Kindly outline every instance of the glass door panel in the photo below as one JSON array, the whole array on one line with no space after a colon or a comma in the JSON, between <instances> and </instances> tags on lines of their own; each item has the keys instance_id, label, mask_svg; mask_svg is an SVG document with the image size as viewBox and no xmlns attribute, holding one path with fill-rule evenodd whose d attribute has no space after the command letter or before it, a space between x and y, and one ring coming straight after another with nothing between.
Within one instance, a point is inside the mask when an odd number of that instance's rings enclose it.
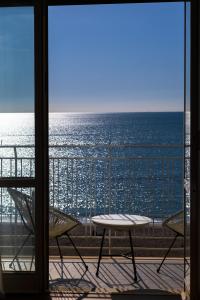
<instances>
[{"instance_id":1,"label":"glass door panel","mask_svg":"<svg viewBox=\"0 0 200 300\"><path fill-rule=\"evenodd\" d=\"M0 122L0 229L0 241L1 259L3 274L3 282L5 291L24 291L37 290L39 285L35 256L36 250L36 237L35 226L37 218L35 212L35 192L37 192L38 183L35 178L35 85L34 26L34 7L1 7L0 12Z\"/></svg>"},{"instance_id":2,"label":"glass door panel","mask_svg":"<svg viewBox=\"0 0 200 300\"><path fill-rule=\"evenodd\" d=\"M0 104L1 108L0 119L0 177L14 180L19 177L34 177L35 172L34 167L35 161L34 148L35 146L34 111L34 12L33 8L23 7L17 8L0 8L0 15ZM6 187L0 189L0 204L1 212L0 217L1 227L2 251L3 271L34 271L33 263L34 235L34 208L32 199L33 193L33 188L27 188L11 189ZM22 256L26 259L22 262ZM30 257L32 265L30 268ZM4 250L8 247L7 251Z\"/></svg>"},{"instance_id":3,"label":"glass door panel","mask_svg":"<svg viewBox=\"0 0 200 300\"><path fill-rule=\"evenodd\" d=\"M0 177L34 177L35 172L34 167L35 162L34 157L35 145L34 104L35 106L34 95L34 11L32 7L24 7L14 8L0 8L0 112Z\"/></svg>"},{"instance_id":4,"label":"glass door panel","mask_svg":"<svg viewBox=\"0 0 200 300\"><path fill-rule=\"evenodd\" d=\"M72 233L81 252L88 255L98 255L98 237L101 233L100 229L93 226L92 219L93 215L112 214L134 214L147 216L154 219L148 238L153 244L143 244L147 258L151 256L160 257L160 263L170 245L173 232L162 226L162 221L183 209L184 203L183 181L184 177L184 130L183 126L184 110L184 85L183 81L184 59L184 3L153 3L147 4L80 5L52 6L48 9L49 53L49 189L50 205L81 220L83 226ZM58 260L58 253L51 239L49 243L50 263L50 283L62 276L68 278L78 273L67 274ZM184 280L183 240L179 239L169 255L177 257L170 266L177 270L180 281L179 289L183 290ZM119 241L112 232L107 238L107 253L120 253L124 244L123 236ZM74 255L71 245L62 238L61 249L63 255ZM154 229L157 230L162 240L158 240ZM169 263L171 257L167 257L165 264ZM169 282L165 282L164 286L168 287ZM161 275L157 274L158 283ZM145 236L145 231L139 233ZM157 251L151 252L152 247Z\"/></svg>"},{"instance_id":5,"label":"glass door panel","mask_svg":"<svg viewBox=\"0 0 200 300\"><path fill-rule=\"evenodd\" d=\"M1 226L1 258L2 268L3 272L30 272L35 271L35 203L34 199L35 189L33 188L0 188L1 206L1 214L0 218Z\"/></svg>"}]
</instances>

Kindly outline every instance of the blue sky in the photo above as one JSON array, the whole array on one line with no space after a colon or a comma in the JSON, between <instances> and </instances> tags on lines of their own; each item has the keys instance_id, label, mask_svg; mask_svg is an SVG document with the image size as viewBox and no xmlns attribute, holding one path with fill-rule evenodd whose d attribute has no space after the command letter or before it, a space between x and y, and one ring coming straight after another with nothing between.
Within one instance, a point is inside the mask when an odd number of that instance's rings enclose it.
<instances>
[{"instance_id":1,"label":"blue sky","mask_svg":"<svg viewBox=\"0 0 200 300\"><path fill-rule=\"evenodd\" d=\"M183 4L179 3L166 4L131 4L80 6L49 7L49 83L50 111L84 112L153 111L183 111ZM16 8L12 10L0 9L0 104L2 112L7 111L13 111L26 112L33 111L34 94L33 39L33 11L29 8Z\"/></svg>"},{"instance_id":2,"label":"blue sky","mask_svg":"<svg viewBox=\"0 0 200 300\"><path fill-rule=\"evenodd\" d=\"M183 4L171 3L173 4L135 4L86 6L54 7L49 9L49 67L50 107L51 111L92 111L98 112L113 111L174 111L183 110Z\"/></svg>"}]
</instances>

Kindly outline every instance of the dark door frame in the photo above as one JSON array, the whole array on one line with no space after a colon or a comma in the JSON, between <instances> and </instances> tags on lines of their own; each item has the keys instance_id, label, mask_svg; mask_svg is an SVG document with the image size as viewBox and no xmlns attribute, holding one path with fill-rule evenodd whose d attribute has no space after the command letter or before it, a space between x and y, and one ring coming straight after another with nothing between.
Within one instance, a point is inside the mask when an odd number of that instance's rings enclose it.
<instances>
[{"instance_id":1,"label":"dark door frame","mask_svg":"<svg viewBox=\"0 0 200 300\"><path fill-rule=\"evenodd\" d=\"M44 291L48 289L48 246L46 242L48 239L48 149L48 5L69 5L131 3L150 3L173 2L185 2L180 0L175 1L173 0L134 0L130 1L114 0L101 0L76 0L78 1L68 0L1 0L0 6L35 6L35 80L36 104L35 108L36 116L36 159L38 163L36 163L36 182L31 182L38 187L38 196L40 199L40 209L36 209L36 214L39 216L37 225L39 234L36 244L40 249L38 253L43 253L43 258L39 259L40 264L39 269L41 273L42 280L39 289ZM199 199L200 193L200 110L199 99L200 95L199 70L200 69L199 62L200 55L199 46L200 22L199 24L200 6L199 0L186 1L191 3L191 235L191 240L190 244L191 252L191 299L194 300L200 299L200 217L200 203ZM12 185L12 180L12 179L0 180L0 186ZM13 182L21 186L26 183L20 179ZM27 184L31 183L26 181Z\"/></svg>"}]
</instances>

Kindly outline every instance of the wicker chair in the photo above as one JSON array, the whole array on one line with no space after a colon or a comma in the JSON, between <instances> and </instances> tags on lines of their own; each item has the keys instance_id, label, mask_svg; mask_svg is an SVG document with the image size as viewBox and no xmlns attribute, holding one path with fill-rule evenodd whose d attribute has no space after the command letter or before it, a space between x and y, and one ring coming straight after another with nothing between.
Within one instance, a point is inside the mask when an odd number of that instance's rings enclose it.
<instances>
[{"instance_id":1,"label":"wicker chair","mask_svg":"<svg viewBox=\"0 0 200 300\"><path fill-rule=\"evenodd\" d=\"M77 226L81 224L78 220L53 207L49 207L49 238L55 238L56 240L61 260L63 259L60 247L58 238L64 235L66 235L74 248L74 249L80 258L85 267L87 271L88 267L85 263L82 257L73 241L68 232Z\"/></svg>"},{"instance_id":2,"label":"wicker chair","mask_svg":"<svg viewBox=\"0 0 200 300\"><path fill-rule=\"evenodd\" d=\"M32 211L34 211L32 206L33 204L31 197L26 194L20 192L15 189L9 188L8 187L8 192L15 203L16 208L20 216L25 229L27 230L28 234L19 248L13 259L9 265L10 269L11 268L15 260L17 260L18 256L32 235L33 237L34 235L35 229ZM33 260L33 256L32 255L31 267Z\"/></svg>"},{"instance_id":3,"label":"wicker chair","mask_svg":"<svg viewBox=\"0 0 200 300\"><path fill-rule=\"evenodd\" d=\"M178 236L184 237L184 211L182 210L177 213L173 215L168 218L163 222L163 226L164 226L172 230L175 234L175 236L163 259L161 263L157 269L158 274L165 260L174 244Z\"/></svg>"},{"instance_id":4,"label":"wicker chair","mask_svg":"<svg viewBox=\"0 0 200 300\"><path fill-rule=\"evenodd\" d=\"M24 226L28 232L28 234L23 242L9 266L12 267L13 262L15 261L25 245L31 236L35 234L34 217L33 219L34 211L35 195L33 192L31 197L17 190L12 188L8 188L9 193L15 203L16 207L24 225ZM58 249L61 260L62 262L63 258L59 244L58 238L64 235L66 235L83 263L87 271L88 268L70 236L69 235L69 231L76 227L77 225L82 224L78 220L64 213L57 209L50 207L49 212L49 238L55 238L57 243Z\"/></svg>"}]
</instances>

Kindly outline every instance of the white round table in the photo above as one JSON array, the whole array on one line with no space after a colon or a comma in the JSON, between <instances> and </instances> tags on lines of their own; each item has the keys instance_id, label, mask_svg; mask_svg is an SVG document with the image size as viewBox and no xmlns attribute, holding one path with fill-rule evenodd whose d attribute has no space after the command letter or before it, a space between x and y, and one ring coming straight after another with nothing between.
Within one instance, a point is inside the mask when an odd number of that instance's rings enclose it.
<instances>
[{"instance_id":1,"label":"white round table","mask_svg":"<svg viewBox=\"0 0 200 300\"><path fill-rule=\"evenodd\" d=\"M111 214L107 215L100 215L92 217L92 222L96 225L100 226L103 228L103 232L99 254L98 263L96 274L97 277L99 273L100 262L102 257L102 252L104 241L106 229L112 229L118 231L128 231L131 250L133 268L134 270L134 281L137 281L137 274L135 261L131 231L134 227L143 226L148 224L152 222L152 219L145 216L136 215L122 214Z\"/></svg>"}]
</instances>

